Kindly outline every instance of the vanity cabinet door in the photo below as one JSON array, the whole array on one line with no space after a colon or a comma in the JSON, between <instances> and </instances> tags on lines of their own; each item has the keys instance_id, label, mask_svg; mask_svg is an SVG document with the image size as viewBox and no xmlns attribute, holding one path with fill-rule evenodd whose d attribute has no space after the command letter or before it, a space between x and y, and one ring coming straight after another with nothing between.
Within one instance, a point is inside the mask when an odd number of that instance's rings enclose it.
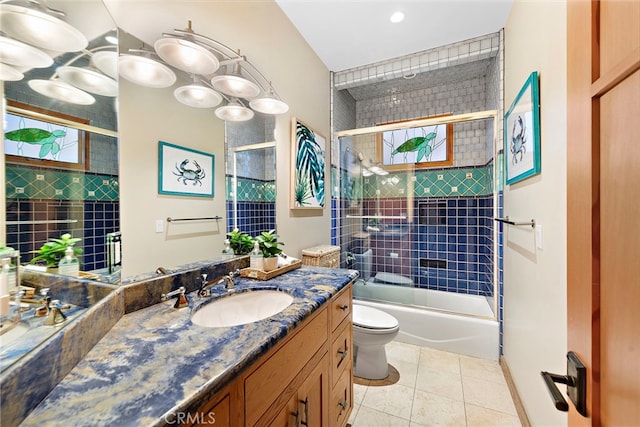
<instances>
[{"instance_id":1,"label":"vanity cabinet door","mask_svg":"<svg viewBox=\"0 0 640 427\"><path fill-rule=\"evenodd\" d=\"M328 356L325 354L309 375L302 383L293 396L270 425L272 427L299 427L303 426L314 427L333 426L328 420L329 383L328 379L329 363Z\"/></svg>"},{"instance_id":2,"label":"vanity cabinet door","mask_svg":"<svg viewBox=\"0 0 640 427\"><path fill-rule=\"evenodd\" d=\"M211 407L203 411L200 411L196 414L189 414L192 421L196 421L191 425L200 427L213 425L220 426L231 426L231 415L230 395L225 393L221 398L217 398Z\"/></svg>"}]
</instances>

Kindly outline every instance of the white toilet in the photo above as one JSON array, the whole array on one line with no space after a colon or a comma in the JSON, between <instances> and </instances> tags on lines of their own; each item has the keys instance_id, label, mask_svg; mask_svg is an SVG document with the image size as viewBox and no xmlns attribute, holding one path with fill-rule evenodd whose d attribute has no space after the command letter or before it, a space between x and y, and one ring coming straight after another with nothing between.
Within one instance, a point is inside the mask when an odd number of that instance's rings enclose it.
<instances>
[{"instance_id":1,"label":"white toilet","mask_svg":"<svg viewBox=\"0 0 640 427\"><path fill-rule=\"evenodd\" d=\"M394 339L399 331L399 324L396 318L380 310L353 302L353 341L355 349L354 370L355 376L367 379L382 379L388 377L388 368L385 345Z\"/></svg>"},{"instance_id":2,"label":"white toilet","mask_svg":"<svg viewBox=\"0 0 640 427\"><path fill-rule=\"evenodd\" d=\"M388 366L385 345L394 339L399 331L399 324L396 318L381 310L361 304L354 300L353 307L353 339L355 356L354 361L354 375L366 379L385 379L388 375ZM360 273L360 278L366 282L371 279L372 250L370 249L362 254L355 254L355 267ZM406 277L385 273L377 273L384 274L389 283L406 285L405 281L412 281Z\"/></svg>"}]
</instances>

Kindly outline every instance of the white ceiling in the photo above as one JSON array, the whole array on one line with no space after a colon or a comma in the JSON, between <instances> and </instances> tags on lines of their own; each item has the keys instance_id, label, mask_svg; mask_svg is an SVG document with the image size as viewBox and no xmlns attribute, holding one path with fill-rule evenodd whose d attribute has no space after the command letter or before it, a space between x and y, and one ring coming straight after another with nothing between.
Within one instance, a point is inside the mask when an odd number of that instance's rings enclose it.
<instances>
[{"instance_id":1,"label":"white ceiling","mask_svg":"<svg viewBox=\"0 0 640 427\"><path fill-rule=\"evenodd\" d=\"M499 31L504 26L513 0L276 0L280 7L328 68L332 71L340 71L402 56ZM390 22L391 13L403 11L406 18L396 25Z\"/></svg>"}]
</instances>

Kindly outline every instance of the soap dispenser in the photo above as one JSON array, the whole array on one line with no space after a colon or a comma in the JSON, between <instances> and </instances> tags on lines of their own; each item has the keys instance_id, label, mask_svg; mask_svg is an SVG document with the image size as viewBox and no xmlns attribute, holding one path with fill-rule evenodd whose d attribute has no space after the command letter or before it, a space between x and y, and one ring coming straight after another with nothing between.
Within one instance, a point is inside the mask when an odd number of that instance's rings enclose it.
<instances>
[{"instance_id":1,"label":"soap dispenser","mask_svg":"<svg viewBox=\"0 0 640 427\"><path fill-rule=\"evenodd\" d=\"M79 263L78 259L75 255L72 247L69 245L65 251L65 256L60 260L59 265L59 274L76 277L79 275Z\"/></svg>"},{"instance_id":2,"label":"soap dispenser","mask_svg":"<svg viewBox=\"0 0 640 427\"><path fill-rule=\"evenodd\" d=\"M254 247L251 253L250 254L250 268L255 269L262 270L263 268L263 256L262 252L259 247L258 241L254 242Z\"/></svg>"},{"instance_id":3,"label":"soap dispenser","mask_svg":"<svg viewBox=\"0 0 640 427\"><path fill-rule=\"evenodd\" d=\"M225 239L224 243L224 247L222 251L222 254L224 258L232 258L235 254L233 249L231 248L229 239Z\"/></svg>"}]
</instances>

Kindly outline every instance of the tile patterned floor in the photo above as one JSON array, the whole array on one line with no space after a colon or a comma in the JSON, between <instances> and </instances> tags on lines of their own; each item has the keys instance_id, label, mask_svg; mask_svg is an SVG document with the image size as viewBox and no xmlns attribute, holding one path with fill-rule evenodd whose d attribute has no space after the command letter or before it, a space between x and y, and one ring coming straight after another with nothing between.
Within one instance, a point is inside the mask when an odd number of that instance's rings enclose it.
<instances>
[{"instance_id":1,"label":"tile patterned floor","mask_svg":"<svg viewBox=\"0 0 640 427\"><path fill-rule=\"evenodd\" d=\"M354 406L349 423L354 427L417 427L438 426L469 427L521 426L501 369L497 362L460 355L394 341L387 345L388 362L398 371L399 377L394 384L381 386L354 384Z\"/></svg>"}]
</instances>

